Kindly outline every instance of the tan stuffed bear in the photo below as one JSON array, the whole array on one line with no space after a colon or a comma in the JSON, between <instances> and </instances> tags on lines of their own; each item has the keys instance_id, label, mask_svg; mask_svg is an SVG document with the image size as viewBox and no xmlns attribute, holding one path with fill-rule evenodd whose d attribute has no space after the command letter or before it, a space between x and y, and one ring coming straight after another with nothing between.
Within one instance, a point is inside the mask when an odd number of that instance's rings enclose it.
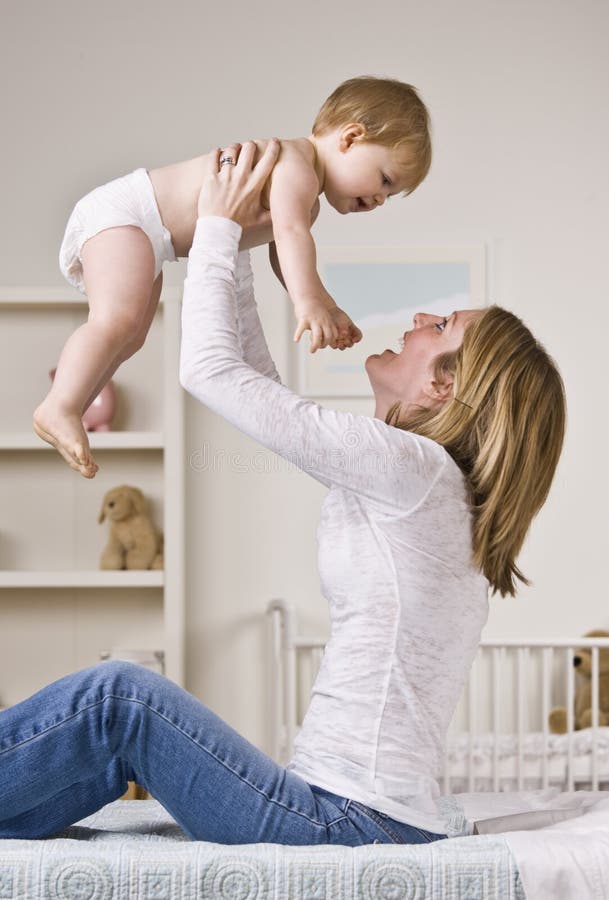
<instances>
[{"instance_id":1,"label":"tan stuffed bear","mask_svg":"<svg viewBox=\"0 0 609 900\"><path fill-rule=\"evenodd\" d=\"M100 559L100 568L104 570L143 569L163 569L163 539L148 515L146 501L141 491L134 487L123 485L110 490L104 497L98 521L102 523L107 516L111 521L110 537Z\"/></svg>"},{"instance_id":2,"label":"tan stuffed bear","mask_svg":"<svg viewBox=\"0 0 609 900\"><path fill-rule=\"evenodd\" d=\"M592 666L592 655L590 649L583 648L577 650L573 658L573 663L579 676L575 689L574 706L574 725L576 731L592 726L592 693L591 688ZM599 726L609 725L609 649L600 649L598 654L599 688ZM549 716L549 726L552 733L567 733L567 710L563 706L552 710ZM609 637L609 632L598 630L587 633L584 637Z\"/></svg>"}]
</instances>

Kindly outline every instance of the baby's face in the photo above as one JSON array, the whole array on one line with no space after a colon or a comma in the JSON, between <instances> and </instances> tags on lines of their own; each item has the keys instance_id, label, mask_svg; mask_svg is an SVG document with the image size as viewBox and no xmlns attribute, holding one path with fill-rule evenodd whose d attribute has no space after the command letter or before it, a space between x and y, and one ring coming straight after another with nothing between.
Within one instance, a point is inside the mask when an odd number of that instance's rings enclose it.
<instances>
[{"instance_id":1,"label":"baby's face","mask_svg":"<svg viewBox=\"0 0 609 900\"><path fill-rule=\"evenodd\" d=\"M397 159L392 150L380 144L370 142L354 141L345 149L336 147L326 160L324 193L329 203L341 214L370 211L383 204L387 198L401 192L407 188Z\"/></svg>"}]
</instances>

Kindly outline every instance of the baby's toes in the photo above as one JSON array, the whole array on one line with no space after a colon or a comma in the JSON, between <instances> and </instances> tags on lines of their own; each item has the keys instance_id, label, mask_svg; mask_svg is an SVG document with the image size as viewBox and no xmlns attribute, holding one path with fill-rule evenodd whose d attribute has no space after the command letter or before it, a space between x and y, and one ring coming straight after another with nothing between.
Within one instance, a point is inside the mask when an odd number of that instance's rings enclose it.
<instances>
[{"instance_id":1,"label":"baby's toes","mask_svg":"<svg viewBox=\"0 0 609 900\"><path fill-rule=\"evenodd\" d=\"M77 442L72 449L72 454L75 460L79 466L83 467L88 465L89 461L88 456L83 445Z\"/></svg>"}]
</instances>

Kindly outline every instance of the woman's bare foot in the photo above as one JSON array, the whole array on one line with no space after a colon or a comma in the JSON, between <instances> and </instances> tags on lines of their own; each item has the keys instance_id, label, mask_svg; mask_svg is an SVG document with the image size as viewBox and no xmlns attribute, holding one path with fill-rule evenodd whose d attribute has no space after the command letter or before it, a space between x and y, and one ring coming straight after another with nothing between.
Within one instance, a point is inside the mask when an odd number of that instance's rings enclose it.
<instances>
[{"instance_id":1,"label":"woman's bare foot","mask_svg":"<svg viewBox=\"0 0 609 900\"><path fill-rule=\"evenodd\" d=\"M60 410L46 399L35 411L33 421L34 430L39 437L56 448L71 467L87 478L93 478L98 470L91 453L87 436L80 417L75 413L68 413Z\"/></svg>"}]
</instances>

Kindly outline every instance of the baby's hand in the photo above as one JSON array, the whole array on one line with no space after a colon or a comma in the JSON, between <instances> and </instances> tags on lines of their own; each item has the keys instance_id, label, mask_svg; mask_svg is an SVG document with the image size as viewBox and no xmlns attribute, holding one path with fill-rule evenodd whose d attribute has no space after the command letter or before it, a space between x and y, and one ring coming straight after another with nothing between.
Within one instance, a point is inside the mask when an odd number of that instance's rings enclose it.
<instances>
[{"instance_id":1,"label":"baby's hand","mask_svg":"<svg viewBox=\"0 0 609 900\"><path fill-rule=\"evenodd\" d=\"M362 333L345 312L338 308L334 302L328 303L320 300L296 307L297 327L294 336L294 341L298 341L306 329L311 331L310 352L313 353L317 350L329 346L333 348L343 350L351 346L362 338Z\"/></svg>"},{"instance_id":2,"label":"baby's hand","mask_svg":"<svg viewBox=\"0 0 609 900\"><path fill-rule=\"evenodd\" d=\"M341 350L352 347L354 343L359 342L363 336L361 331L344 311L336 305L329 311L336 325L338 333L337 348Z\"/></svg>"},{"instance_id":3,"label":"baby's hand","mask_svg":"<svg viewBox=\"0 0 609 900\"><path fill-rule=\"evenodd\" d=\"M338 347L338 330L332 315L332 308L322 301L310 301L305 304L298 305L295 309L297 325L293 340L297 342L306 330L311 330L310 345L310 352L313 353L317 350L329 346L334 348Z\"/></svg>"}]
</instances>

